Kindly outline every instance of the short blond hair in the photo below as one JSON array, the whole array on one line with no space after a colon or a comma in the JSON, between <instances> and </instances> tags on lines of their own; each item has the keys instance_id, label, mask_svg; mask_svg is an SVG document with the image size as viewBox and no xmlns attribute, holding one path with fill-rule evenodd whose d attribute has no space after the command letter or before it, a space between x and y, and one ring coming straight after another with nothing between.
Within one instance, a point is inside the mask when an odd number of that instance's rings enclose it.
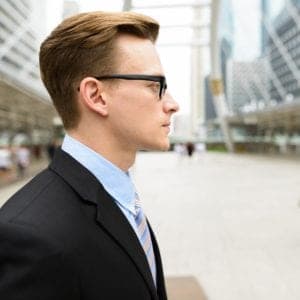
<instances>
[{"instance_id":1,"label":"short blond hair","mask_svg":"<svg viewBox=\"0 0 300 300\"><path fill-rule=\"evenodd\" d=\"M151 40L154 44L157 38L159 30L159 24L153 19L144 15L132 12L108 12L96 11L98 12L81 13L66 19L54 29L41 45L39 54L41 77L61 118L66 129L74 128L78 125L80 114L76 99L76 92L80 82L84 77L96 75L98 76L113 73L115 68L114 45L114 41L120 34L124 33Z\"/></svg>"}]
</instances>

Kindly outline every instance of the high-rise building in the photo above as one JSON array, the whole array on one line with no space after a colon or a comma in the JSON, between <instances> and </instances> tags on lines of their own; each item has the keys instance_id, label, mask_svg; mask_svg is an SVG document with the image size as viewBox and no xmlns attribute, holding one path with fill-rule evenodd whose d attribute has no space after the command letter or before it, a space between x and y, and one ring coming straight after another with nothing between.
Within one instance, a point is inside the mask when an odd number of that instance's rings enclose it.
<instances>
[{"instance_id":1,"label":"high-rise building","mask_svg":"<svg viewBox=\"0 0 300 300\"><path fill-rule=\"evenodd\" d=\"M8 1L0 1L0 74L8 79L12 80L25 89L39 93L42 97L46 97L46 92L40 81L38 61L38 52L40 41L45 29L45 24L40 20L45 20L45 16L46 10L42 1L22 0L23 1L10 0Z\"/></svg>"},{"instance_id":2,"label":"high-rise building","mask_svg":"<svg viewBox=\"0 0 300 300\"><path fill-rule=\"evenodd\" d=\"M268 58L272 72L277 79L277 83L272 81L270 90L271 98L279 102L286 100L283 96L289 99L300 96L300 87L298 83L300 72L300 30L299 26L300 16L300 0L293 0L289 2L293 7L288 7L285 5L277 17L271 23L274 31L273 35L269 35L268 42ZM292 8L294 14L290 12ZM298 22L294 19L298 17ZM280 89L283 91L280 94Z\"/></svg>"},{"instance_id":3,"label":"high-rise building","mask_svg":"<svg viewBox=\"0 0 300 300\"><path fill-rule=\"evenodd\" d=\"M269 0L261 0L261 53L263 56L265 52L267 47L268 43L269 36L267 30L264 25L264 21L269 22L270 20L270 4Z\"/></svg>"},{"instance_id":4,"label":"high-rise building","mask_svg":"<svg viewBox=\"0 0 300 300\"><path fill-rule=\"evenodd\" d=\"M228 99L231 109L235 113L246 112L252 110L261 109L269 105L269 100L268 87L269 83L264 59L259 59L252 62L239 62L231 60L228 63L228 73L227 77Z\"/></svg>"},{"instance_id":5,"label":"high-rise building","mask_svg":"<svg viewBox=\"0 0 300 300\"><path fill-rule=\"evenodd\" d=\"M227 94L226 78L227 74L227 64L228 60L232 58L233 52L234 31L234 27L233 20L234 20L231 0L223 0L221 10L220 30L221 42L220 40L221 70L224 83L224 90L226 96Z\"/></svg>"},{"instance_id":6,"label":"high-rise building","mask_svg":"<svg viewBox=\"0 0 300 300\"><path fill-rule=\"evenodd\" d=\"M7 0L5 1L0 1L0 140L2 134L13 135L20 131L25 132L35 137L42 136L43 130L49 130L52 124L52 120L55 114L46 91L41 81L40 77L38 57L39 46L42 39L46 32L46 1L30 0Z\"/></svg>"}]
</instances>

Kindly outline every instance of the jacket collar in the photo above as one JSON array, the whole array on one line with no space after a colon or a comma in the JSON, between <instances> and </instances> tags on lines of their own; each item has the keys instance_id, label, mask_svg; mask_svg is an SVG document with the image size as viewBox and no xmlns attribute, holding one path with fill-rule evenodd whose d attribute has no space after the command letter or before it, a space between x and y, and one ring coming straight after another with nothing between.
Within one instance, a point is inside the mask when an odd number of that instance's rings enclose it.
<instances>
[{"instance_id":1,"label":"jacket collar","mask_svg":"<svg viewBox=\"0 0 300 300\"><path fill-rule=\"evenodd\" d=\"M61 149L70 155L93 174L101 183L105 189L114 199L121 206L133 214L135 213L135 187L128 173L121 169L104 157L76 139L66 134Z\"/></svg>"},{"instance_id":2,"label":"jacket collar","mask_svg":"<svg viewBox=\"0 0 300 300\"><path fill-rule=\"evenodd\" d=\"M53 171L65 180L81 197L85 201L95 204L97 211L96 221L115 241L128 255L144 279L152 295L153 299L157 299L157 294L148 263L142 247L134 231L124 215L123 214L110 195L106 192L101 184L92 173L91 173L68 154L59 148L56 152L52 162L49 167Z\"/></svg>"}]
</instances>

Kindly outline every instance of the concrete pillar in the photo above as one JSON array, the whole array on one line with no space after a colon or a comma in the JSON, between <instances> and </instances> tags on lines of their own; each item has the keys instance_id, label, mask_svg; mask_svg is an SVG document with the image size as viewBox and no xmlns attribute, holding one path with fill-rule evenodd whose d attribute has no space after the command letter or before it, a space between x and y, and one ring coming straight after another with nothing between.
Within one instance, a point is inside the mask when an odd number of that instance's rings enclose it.
<instances>
[{"instance_id":1,"label":"concrete pillar","mask_svg":"<svg viewBox=\"0 0 300 300\"><path fill-rule=\"evenodd\" d=\"M221 74L220 54L219 35L219 13L221 5L220 0L212 0L211 5L211 22L210 41L211 63L211 74L210 78L211 82L211 89L216 113L219 120L220 126L223 134L224 140L226 147L229 152L234 152L234 145L231 133L229 124L227 119L228 111L224 92L222 75Z\"/></svg>"},{"instance_id":2,"label":"concrete pillar","mask_svg":"<svg viewBox=\"0 0 300 300\"><path fill-rule=\"evenodd\" d=\"M191 117L190 122L190 131L192 136L199 136L200 124L204 122L204 113L205 109L204 104L204 76L203 72L204 68L202 67L204 63L203 58L203 46L199 45L195 45L191 47L191 98L190 113ZM194 24L200 24L203 17L205 7L195 6L194 9ZM203 29L199 26L193 26L193 40L201 40L201 36L203 33Z\"/></svg>"},{"instance_id":3,"label":"concrete pillar","mask_svg":"<svg viewBox=\"0 0 300 300\"><path fill-rule=\"evenodd\" d=\"M123 2L123 6L122 10L125 11L130 11L132 7L132 0L124 0Z\"/></svg>"}]
</instances>

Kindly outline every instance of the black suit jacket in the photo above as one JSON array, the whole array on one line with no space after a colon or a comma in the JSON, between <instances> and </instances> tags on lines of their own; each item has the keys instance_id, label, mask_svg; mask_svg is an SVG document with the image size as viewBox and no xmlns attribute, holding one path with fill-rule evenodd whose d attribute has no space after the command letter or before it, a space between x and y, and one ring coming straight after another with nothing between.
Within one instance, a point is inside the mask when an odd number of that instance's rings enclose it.
<instances>
[{"instance_id":1,"label":"black suit jacket","mask_svg":"<svg viewBox=\"0 0 300 300\"><path fill-rule=\"evenodd\" d=\"M163 300L167 299L160 256L156 240L150 227L156 260L157 270L157 287L155 287L145 254L133 229L121 211L112 198L94 176L84 167L62 150L58 149L54 158L48 169L42 172L10 199L0 210L0 300L80 300L124 299L133 300Z\"/></svg>"}]
</instances>

